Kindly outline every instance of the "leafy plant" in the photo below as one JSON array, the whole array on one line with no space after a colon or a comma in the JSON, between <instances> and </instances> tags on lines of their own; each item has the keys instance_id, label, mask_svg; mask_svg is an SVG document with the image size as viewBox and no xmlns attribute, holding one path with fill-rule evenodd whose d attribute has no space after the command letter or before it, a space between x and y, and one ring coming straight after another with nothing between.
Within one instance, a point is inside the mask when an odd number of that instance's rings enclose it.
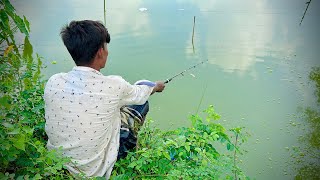
<instances>
[{"instance_id":1,"label":"leafy plant","mask_svg":"<svg viewBox=\"0 0 320 180\"><path fill-rule=\"evenodd\" d=\"M67 175L63 169L63 165L70 160L63 158L58 151L47 151L46 146L46 142L47 138L44 129L44 104L43 97L44 81L41 80L41 68L42 64L41 59L37 54L35 58L33 56L33 49L28 37L30 29L28 20L23 15L23 19L17 15L14 8L8 0L1 0L0 5L1 5L0 16L1 20L0 24L1 30L0 36L1 50L0 68L1 72L0 77L0 152L0 179L22 179L31 178L35 179L50 178L61 178ZM18 46L14 37L18 30L25 35L24 44Z\"/></svg>"},{"instance_id":2,"label":"leafy plant","mask_svg":"<svg viewBox=\"0 0 320 180\"><path fill-rule=\"evenodd\" d=\"M192 123L190 127L183 127L172 131L164 132L156 128L150 126L151 120L147 121L143 128L139 133L139 148L134 152L129 153L127 157L118 161L115 165L112 177L114 179L234 179L234 175L242 179L247 178L235 162L235 158L231 152L240 152L239 144L232 143L223 126L215 122L221 117L214 110L213 106L209 106L205 111L207 114L205 122L199 115L194 115L189 118ZM238 140L245 140L242 135L241 128L237 128L230 130L237 134ZM220 145L224 146L231 154L218 152L217 147Z\"/></svg>"}]
</instances>

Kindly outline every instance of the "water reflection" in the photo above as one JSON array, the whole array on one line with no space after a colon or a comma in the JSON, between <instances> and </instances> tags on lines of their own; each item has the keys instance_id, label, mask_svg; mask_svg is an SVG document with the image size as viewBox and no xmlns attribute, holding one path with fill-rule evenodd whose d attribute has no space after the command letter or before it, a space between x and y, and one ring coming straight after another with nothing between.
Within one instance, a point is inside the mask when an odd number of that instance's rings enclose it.
<instances>
[{"instance_id":1,"label":"water reflection","mask_svg":"<svg viewBox=\"0 0 320 180\"><path fill-rule=\"evenodd\" d=\"M190 0L189 3L196 7L200 17L197 18L195 41L196 48L200 54L210 61L211 64L217 65L222 68L227 72L237 72L244 73L250 71L255 71L254 64L264 62L256 56L270 56L269 52L275 52L278 54L273 54L278 58L282 58L288 56L292 56L300 42L299 37L289 39L289 30L288 23L279 19L275 14L286 14L282 11L276 10L270 10L270 2L261 0L255 1L243 1L239 2L231 1L200 1ZM191 42L192 32L190 32L189 39L186 43L186 52L188 57L194 58ZM185 1L177 1L181 3L185 3ZM255 76L255 72L249 72ZM282 42L280 44L280 38Z\"/></svg>"},{"instance_id":2,"label":"water reflection","mask_svg":"<svg viewBox=\"0 0 320 180\"><path fill-rule=\"evenodd\" d=\"M138 0L136 1L107 1L107 27L109 27L113 37L118 38L126 38L130 35L131 36L138 36L143 35L145 39L152 34L150 23L150 19L149 15L148 10L142 12L138 10L141 8L145 8L146 3L142 0Z\"/></svg>"},{"instance_id":3,"label":"water reflection","mask_svg":"<svg viewBox=\"0 0 320 180\"><path fill-rule=\"evenodd\" d=\"M43 71L47 78L48 77L60 71L65 72L70 70L75 65L71 57L64 46L59 35L61 27L73 20L78 20L89 19L103 21L104 17L103 10L103 1L93 3L89 0L75 1L77 0L67 1L58 0L56 1L51 1L31 0L27 2L21 1L14 1L13 4L16 8L19 14L25 15L29 20L31 24L31 30L30 39L34 46L35 50L43 56L45 60L44 64L49 67ZM140 12L139 8L144 7L145 1L141 0L133 1L126 1L107 1L106 7L107 11L106 17L107 19L106 23L113 40L111 42L111 54L110 59L112 59L113 54L123 54L124 51L129 52L128 47L132 48L132 54L136 53L139 48L135 48L133 43L128 43L128 39L132 39L136 36L144 36L139 39L146 39L155 32L151 30L148 10L145 12ZM57 61L55 65L51 64L52 61Z\"/></svg>"},{"instance_id":4,"label":"water reflection","mask_svg":"<svg viewBox=\"0 0 320 180\"><path fill-rule=\"evenodd\" d=\"M209 59L210 63L218 66L226 72L237 72L242 74L247 72L256 78L255 64L265 62L257 57L270 56L271 51L279 59L287 56L292 57L298 47L304 40L292 30L292 23L285 16L291 14L298 18L301 13L296 8L298 0L291 2L290 8L284 2L271 2L263 0L227 1L210 0L206 1L186 0L177 0L173 3L164 6L160 3L150 3L144 0L130 1L122 0L120 1L108 1L106 6L107 10L107 26L113 38L118 40L112 42L115 50L137 47L137 41L148 41L140 45L152 49L168 47L173 51L184 46L186 56L192 59ZM31 40L43 55L47 54L56 60L70 58L65 52L60 56L52 56L52 51L66 52L58 35L61 26L74 19L93 19L103 21L103 1L93 3L89 0L77 1L53 1L47 2L36 0L32 0L28 3L13 2L22 14L26 14L32 23L32 31ZM192 32L192 19L184 20L190 16L196 15L195 53L191 44ZM165 41L159 37L159 33L167 33L169 40ZM150 39L164 42L158 47L155 43L149 44ZM142 12L138 10L143 7L147 7L148 11ZM190 22L190 28L180 22ZM166 23L159 16L167 17ZM181 35L185 35L182 41L178 42ZM135 41L135 43L127 43L128 39ZM174 12L169 11L172 7L176 7ZM170 28L169 34L163 29ZM138 52L145 52L137 49L132 54ZM183 34L189 28L187 35ZM42 33L46 26L46 33ZM138 36L139 40L133 39Z\"/></svg>"}]
</instances>

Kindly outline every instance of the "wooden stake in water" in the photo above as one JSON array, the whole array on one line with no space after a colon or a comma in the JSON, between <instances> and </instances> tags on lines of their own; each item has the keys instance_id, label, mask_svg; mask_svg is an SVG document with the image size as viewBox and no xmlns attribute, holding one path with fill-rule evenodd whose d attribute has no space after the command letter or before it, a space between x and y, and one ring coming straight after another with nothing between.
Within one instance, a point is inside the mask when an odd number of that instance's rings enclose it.
<instances>
[{"instance_id":1,"label":"wooden stake in water","mask_svg":"<svg viewBox=\"0 0 320 180\"><path fill-rule=\"evenodd\" d=\"M104 24L106 27L106 8L105 5L106 7L106 2L105 1L107 0L104 0Z\"/></svg>"},{"instance_id":2,"label":"wooden stake in water","mask_svg":"<svg viewBox=\"0 0 320 180\"><path fill-rule=\"evenodd\" d=\"M195 52L194 47L194 36L195 22L195 15L194 17L193 26L192 39L193 53Z\"/></svg>"}]
</instances>

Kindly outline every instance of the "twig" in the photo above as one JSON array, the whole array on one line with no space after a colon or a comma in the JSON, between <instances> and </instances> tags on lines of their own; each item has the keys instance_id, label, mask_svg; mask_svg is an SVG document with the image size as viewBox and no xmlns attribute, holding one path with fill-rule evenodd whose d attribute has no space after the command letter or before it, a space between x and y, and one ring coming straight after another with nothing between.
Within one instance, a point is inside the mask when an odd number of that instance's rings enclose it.
<instances>
[{"instance_id":1,"label":"twig","mask_svg":"<svg viewBox=\"0 0 320 180\"><path fill-rule=\"evenodd\" d=\"M306 2L307 6L305 10L302 18L299 24L301 27L301 24L304 18L310 4L312 0L308 0L310 1Z\"/></svg>"},{"instance_id":2,"label":"twig","mask_svg":"<svg viewBox=\"0 0 320 180\"><path fill-rule=\"evenodd\" d=\"M165 175L153 174L141 174L143 175L138 175L132 178L134 179L140 177L166 177L169 175Z\"/></svg>"},{"instance_id":3,"label":"twig","mask_svg":"<svg viewBox=\"0 0 320 180\"><path fill-rule=\"evenodd\" d=\"M236 133L236 140L235 144L234 159L234 166L235 180L237 180L237 176L236 163L236 155L237 147L238 137L238 133Z\"/></svg>"}]
</instances>

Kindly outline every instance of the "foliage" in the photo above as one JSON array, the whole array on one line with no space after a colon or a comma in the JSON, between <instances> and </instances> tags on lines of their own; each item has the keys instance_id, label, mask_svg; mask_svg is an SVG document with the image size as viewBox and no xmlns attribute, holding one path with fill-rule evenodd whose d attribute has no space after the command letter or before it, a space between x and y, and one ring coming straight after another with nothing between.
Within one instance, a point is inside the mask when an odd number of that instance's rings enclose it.
<instances>
[{"instance_id":1,"label":"foliage","mask_svg":"<svg viewBox=\"0 0 320 180\"><path fill-rule=\"evenodd\" d=\"M28 36L30 31L30 26L25 16L23 16L23 19L15 13L15 10L8 0L1 0L0 3L0 8L1 6L0 13L0 19L1 17L0 25L1 29L0 38L0 42L1 46L5 42L8 47L6 50L11 52L11 48L15 50L16 54L19 54L19 51L15 41L15 37L14 35L17 30L18 30L22 33Z\"/></svg>"},{"instance_id":2,"label":"foliage","mask_svg":"<svg viewBox=\"0 0 320 180\"><path fill-rule=\"evenodd\" d=\"M31 178L36 179L57 177L56 178L60 179L66 175L63 169L63 165L70 160L61 157L61 153L54 151L47 151L46 146L46 135L44 131L44 106L43 95L44 83L41 79L41 58L37 55L34 59L32 45L30 44L28 36L30 30L29 23L25 17L21 18L15 13L15 10L8 0L1 0L0 5L1 5L0 16L1 20L0 24L1 28L0 38L1 46L0 68L1 72L0 77L0 152L0 179L26 179ZM25 35L24 44L18 46L14 36L17 30Z\"/></svg>"},{"instance_id":3,"label":"foliage","mask_svg":"<svg viewBox=\"0 0 320 180\"><path fill-rule=\"evenodd\" d=\"M233 179L237 176L244 180L246 177L241 170L235 163L235 157L232 152L241 152L238 145L232 143L223 126L215 122L221 117L215 113L212 105L205 112L207 113L206 122L199 115L194 115L190 117L192 123L190 127L183 127L172 131L164 132L150 126L150 119L139 132L139 145L136 151L129 153L127 157L118 161L115 165L112 177L114 179ZM245 136L242 136L242 128L234 128L231 131L239 135L239 141L245 142ZM220 144L229 152L220 154L217 150Z\"/></svg>"}]
</instances>

